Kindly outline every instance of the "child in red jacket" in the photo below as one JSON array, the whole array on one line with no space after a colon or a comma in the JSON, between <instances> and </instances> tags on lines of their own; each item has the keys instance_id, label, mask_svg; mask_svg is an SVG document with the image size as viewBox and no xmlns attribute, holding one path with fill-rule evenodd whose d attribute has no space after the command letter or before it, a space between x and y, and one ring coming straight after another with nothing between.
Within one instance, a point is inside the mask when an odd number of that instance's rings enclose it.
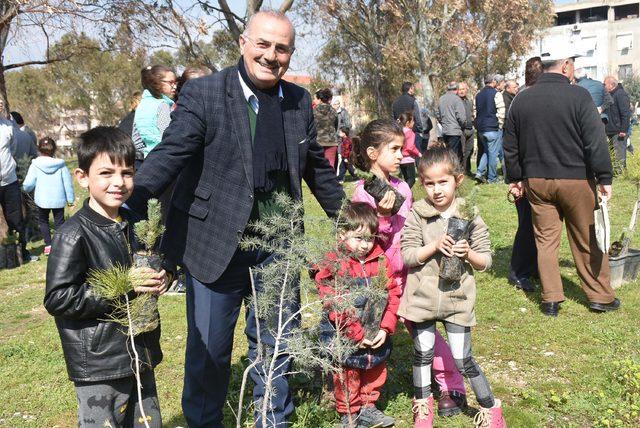
<instances>
[{"instance_id":1,"label":"child in red jacket","mask_svg":"<svg viewBox=\"0 0 640 428\"><path fill-rule=\"evenodd\" d=\"M341 414L343 427L350 427L349 418L358 427L393 427L394 419L386 415L375 406L387 376L386 361L391 351L390 335L395 332L401 291L401 278L395 276L382 247L375 240L378 224L376 210L366 203L349 203L342 212L339 236L339 250L329 254L321 265L315 279L326 310L321 329L321 336L328 341L335 337L337 330L358 345L357 349L342 361L343 370L333 375L334 390L337 411ZM387 276L386 290L387 294L386 301L379 305L371 303L364 293L358 293L356 287L371 286L383 269ZM353 293L354 298L352 307L344 309L345 293ZM337 287L339 281L348 287ZM348 277L347 281L335 278Z\"/></svg>"}]
</instances>

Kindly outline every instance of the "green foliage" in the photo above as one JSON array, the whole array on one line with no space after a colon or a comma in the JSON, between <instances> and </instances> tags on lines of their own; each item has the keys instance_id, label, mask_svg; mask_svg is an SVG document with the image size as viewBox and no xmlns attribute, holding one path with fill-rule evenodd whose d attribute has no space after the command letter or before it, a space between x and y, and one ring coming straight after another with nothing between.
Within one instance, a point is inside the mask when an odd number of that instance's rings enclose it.
<instances>
[{"instance_id":1,"label":"green foliage","mask_svg":"<svg viewBox=\"0 0 640 428\"><path fill-rule=\"evenodd\" d=\"M478 205L478 192L477 187L473 186L474 187L460 187L458 193L462 199L459 203L458 210L460 214L462 219L470 221L474 219L479 213L477 203Z\"/></svg>"},{"instance_id":2,"label":"green foliage","mask_svg":"<svg viewBox=\"0 0 640 428\"><path fill-rule=\"evenodd\" d=\"M156 199L151 199L148 201L147 220L138 221L134 226L134 230L136 237L140 243L142 243L147 252L152 252L159 238L164 232L165 228L162 223L161 208L160 202Z\"/></svg>"},{"instance_id":3,"label":"green foliage","mask_svg":"<svg viewBox=\"0 0 640 428\"><path fill-rule=\"evenodd\" d=\"M637 150L632 153L627 153L626 162L626 169L624 173L624 177L629 180L635 184L640 186L640 154Z\"/></svg>"},{"instance_id":4,"label":"green foliage","mask_svg":"<svg viewBox=\"0 0 640 428\"><path fill-rule=\"evenodd\" d=\"M629 358L612 362L612 369L609 374L611 381L618 391L617 399L610 401L603 416L598 419L595 426L599 428L604 427L623 427L640 426L640 360L636 359ZM606 393L600 391L599 395L604 398Z\"/></svg>"},{"instance_id":5,"label":"green foliage","mask_svg":"<svg viewBox=\"0 0 640 428\"><path fill-rule=\"evenodd\" d=\"M630 97L631 104L640 103L640 74L637 74L632 77L623 81L623 85Z\"/></svg>"}]
</instances>

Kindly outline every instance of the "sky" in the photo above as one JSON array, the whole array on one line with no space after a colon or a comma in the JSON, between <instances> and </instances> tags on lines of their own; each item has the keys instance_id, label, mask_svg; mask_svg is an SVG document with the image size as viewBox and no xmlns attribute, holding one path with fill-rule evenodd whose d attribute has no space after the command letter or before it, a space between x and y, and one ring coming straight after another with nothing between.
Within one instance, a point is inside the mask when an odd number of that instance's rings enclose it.
<instances>
[{"instance_id":1,"label":"sky","mask_svg":"<svg viewBox=\"0 0 640 428\"><path fill-rule=\"evenodd\" d=\"M8 64L32 60L43 60L46 50L46 42L41 32L35 31L22 32L19 37L14 37L9 40L5 54L3 63ZM294 21L299 36L296 41L297 49L292 59L289 72L292 74L308 74L312 72L315 65L314 57L321 45L317 37L310 34L299 21L301 20L295 15L291 17ZM246 7L246 0L228 0L228 3L234 13L242 16ZM278 8L283 0L265 0L264 4L269 7ZM190 0L178 0L177 3L187 5L191 3ZM90 28L84 29L87 34L91 36L92 32Z\"/></svg>"}]
</instances>

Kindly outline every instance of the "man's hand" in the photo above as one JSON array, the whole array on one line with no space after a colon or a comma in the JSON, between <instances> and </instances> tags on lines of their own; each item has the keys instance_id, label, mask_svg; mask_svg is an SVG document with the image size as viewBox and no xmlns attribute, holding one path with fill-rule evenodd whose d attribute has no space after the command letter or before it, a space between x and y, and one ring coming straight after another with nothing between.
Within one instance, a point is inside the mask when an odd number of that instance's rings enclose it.
<instances>
[{"instance_id":1,"label":"man's hand","mask_svg":"<svg viewBox=\"0 0 640 428\"><path fill-rule=\"evenodd\" d=\"M453 247L455 243L454 239L450 235L445 234L437 241L436 246L437 250L446 256L451 257L453 256Z\"/></svg>"},{"instance_id":2,"label":"man's hand","mask_svg":"<svg viewBox=\"0 0 640 428\"><path fill-rule=\"evenodd\" d=\"M147 267L131 268L130 276L134 287L134 291L138 293L148 293L156 295L162 295L167 291L168 283L168 278L165 270L164 269L159 272Z\"/></svg>"},{"instance_id":3,"label":"man's hand","mask_svg":"<svg viewBox=\"0 0 640 428\"><path fill-rule=\"evenodd\" d=\"M388 216L391 214L395 200L395 192L391 190L388 190L382 199L378 202L377 207L378 214L382 216Z\"/></svg>"},{"instance_id":4,"label":"man's hand","mask_svg":"<svg viewBox=\"0 0 640 428\"><path fill-rule=\"evenodd\" d=\"M612 196L612 185L605 185L601 184L600 183L599 188L601 194L601 198L607 200L611 198Z\"/></svg>"},{"instance_id":5,"label":"man's hand","mask_svg":"<svg viewBox=\"0 0 640 428\"><path fill-rule=\"evenodd\" d=\"M509 193L510 193L516 198L520 198L524 193L524 189L523 184L520 180L520 182L512 183L509 184Z\"/></svg>"},{"instance_id":6,"label":"man's hand","mask_svg":"<svg viewBox=\"0 0 640 428\"><path fill-rule=\"evenodd\" d=\"M385 342L387 338L387 334L386 330L380 329L379 331L374 338L370 343L372 343L370 345L372 349L376 349L382 346Z\"/></svg>"},{"instance_id":7,"label":"man's hand","mask_svg":"<svg viewBox=\"0 0 640 428\"><path fill-rule=\"evenodd\" d=\"M619 138L624 138L626 137L626 133L624 132L619 132L618 135Z\"/></svg>"}]
</instances>

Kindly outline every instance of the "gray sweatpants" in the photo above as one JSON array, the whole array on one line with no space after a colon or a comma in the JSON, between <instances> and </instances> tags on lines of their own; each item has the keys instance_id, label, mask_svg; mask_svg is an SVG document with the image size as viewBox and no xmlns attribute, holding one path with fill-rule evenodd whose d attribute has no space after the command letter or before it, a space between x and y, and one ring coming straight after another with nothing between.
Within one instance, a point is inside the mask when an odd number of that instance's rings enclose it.
<instances>
[{"instance_id":1,"label":"gray sweatpants","mask_svg":"<svg viewBox=\"0 0 640 428\"><path fill-rule=\"evenodd\" d=\"M144 427L144 422L139 408L135 377L131 377L97 382L74 382L78 401L78 426L82 428L123 428ZM143 408L150 428L162 428L162 423L160 409L157 394L155 379L153 370L146 370L141 373L142 395Z\"/></svg>"}]
</instances>

